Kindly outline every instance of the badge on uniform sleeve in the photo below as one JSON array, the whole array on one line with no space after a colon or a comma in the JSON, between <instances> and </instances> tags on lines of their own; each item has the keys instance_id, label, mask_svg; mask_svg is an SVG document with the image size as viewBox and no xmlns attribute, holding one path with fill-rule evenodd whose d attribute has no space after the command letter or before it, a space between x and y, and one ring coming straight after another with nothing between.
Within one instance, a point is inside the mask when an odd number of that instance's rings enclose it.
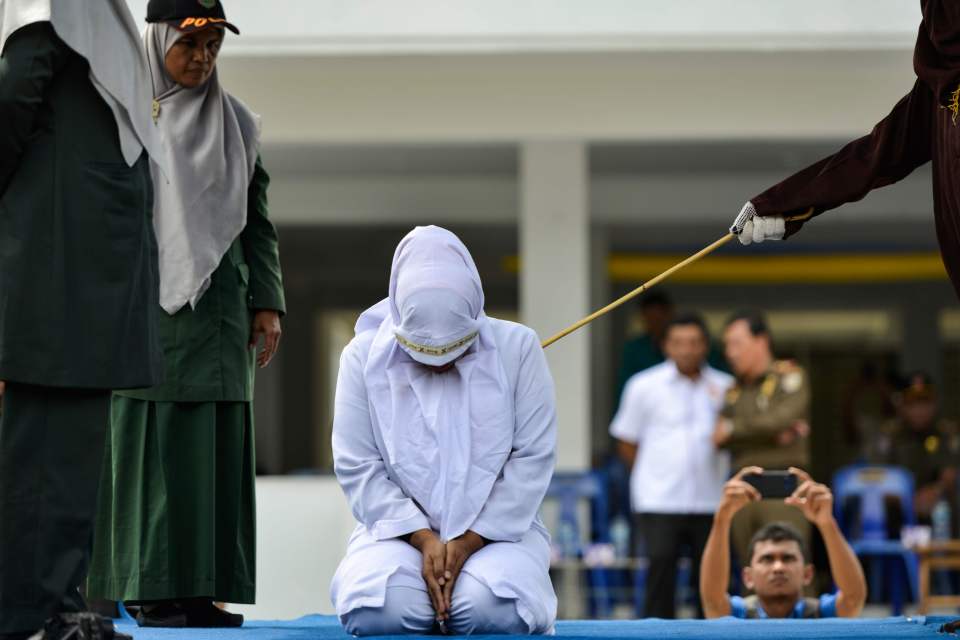
<instances>
[{"instance_id":1,"label":"badge on uniform sleeve","mask_svg":"<svg viewBox=\"0 0 960 640\"><path fill-rule=\"evenodd\" d=\"M793 371L783 376L782 383L782 387L786 393L793 393L797 391L801 388L803 380L801 371Z\"/></svg>"},{"instance_id":2,"label":"badge on uniform sleeve","mask_svg":"<svg viewBox=\"0 0 960 640\"><path fill-rule=\"evenodd\" d=\"M759 393L756 398L756 403L759 410L765 411L769 408L770 399L776 391L778 382L777 376L771 373L767 375L762 384Z\"/></svg>"}]
</instances>

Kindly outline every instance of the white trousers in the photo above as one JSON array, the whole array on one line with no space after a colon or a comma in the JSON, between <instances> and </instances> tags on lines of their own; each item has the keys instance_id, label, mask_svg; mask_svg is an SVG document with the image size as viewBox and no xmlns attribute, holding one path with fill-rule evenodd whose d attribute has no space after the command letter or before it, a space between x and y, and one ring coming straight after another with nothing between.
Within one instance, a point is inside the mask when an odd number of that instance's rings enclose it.
<instances>
[{"instance_id":1,"label":"white trousers","mask_svg":"<svg viewBox=\"0 0 960 640\"><path fill-rule=\"evenodd\" d=\"M549 577L549 547L547 535L537 527L531 529L520 542L499 542L488 544L467 559L455 586L452 605L453 615L474 616L477 629L486 629L484 620L490 611L496 610L495 621L501 626L490 633L513 632L516 613L524 623L519 632L526 634L552 634L558 602ZM409 618L425 621L411 626L422 633L425 626L432 629L434 617L422 573L422 555L414 547L398 539L376 540L360 525L351 537L346 554L331 582L331 598L340 619L347 626L353 612L360 609L372 610L399 629L399 620ZM448 631L468 633L475 625L452 620L448 624ZM369 616L365 613L351 630L359 635L367 635ZM504 616L494 604L508 602L513 608ZM406 587L408 590L396 590L392 587ZM419 602L415 607L408 603ZM414 615L411 610L423 613Z\"/></svg>"},{"instance_id":2,"label":"white trousers","mask_svg":"<svg viewBox=\"0 0 960 640\"><path fill-rule=\"evenodd\" d=\"M435 612L426 590L398 584L392 579L388 582L384 607L362 607L351 611L340 617L346 632L356 636L368 636L414 634L428 634L435 630ZM504 634L525 635L530 633L529 627L518 614L515 600L496 597L489 588L468 574L462 572L457 579L452 597L450 617L447 623L447 630L458 635L485 634Z\"/></svg>"}]
</instances>

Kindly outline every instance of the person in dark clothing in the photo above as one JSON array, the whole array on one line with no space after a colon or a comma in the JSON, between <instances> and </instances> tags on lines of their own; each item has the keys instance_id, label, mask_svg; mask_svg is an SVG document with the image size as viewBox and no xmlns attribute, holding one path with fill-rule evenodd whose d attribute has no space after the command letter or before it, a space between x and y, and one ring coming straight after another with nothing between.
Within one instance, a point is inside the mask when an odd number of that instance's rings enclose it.
<instances>
[{"instance_id":1,"label":"person in dark clothing","mask_svg":"<svg viewBox=\"0 0 960 640\"><path fill-rule=\"evenodd\" d=\"M899 181L921 165L932 161L935 223L943 261L954 288L960 296L960 130L960 4L954 0L921 0L922 16L914 56L914 67L917 79L911 91L896 104L890 114L876 125L870 134L853 141L834 154L823 159L750 199L734 222L730 232L738 234L743 244L786 238L795 233L812 217L846 203L860 200L870 191Z\"/></svg>"},{"instance_id":2,"label":"person in dark clothing","mask_svg":"<svg viewBox=\"0 0 960 640\"><path fill-rule=\"evenodd\" d=\"M912 473L915 481L914 509L918 524L932 525L932 514L937 504L944 499L954 514L960 509L960 500L956 490L958 465L960 457L960 430L955 422L940 417L936 390L929 375L922 372L914 372L907 376L897 394L897 417L882 425L878 449L885 455L879 462L906 468ZM891 522L898 525L904 521L899 502L888 501L887 507L892 509ZM891 532L895 534L900 529L897 525Z\"/></svg>"},{"instance_id":3,"label":"person in dark clothing","mask_svg":"<svg viewBox=\"0 0 960 640\"><path fill-rule=\"evenodd\" d=\"M615 403L619 403L626 382L635 374L664 361L663 342L669 322L673 316L674 308L672 301L665 292L655 291L641 296L638 305L639 313L643 321L644 332L629 339L623 347L615 397Z\"/></svg>"},{"instance_id":4,"label":"person in dark clothing","mask_svg":"<svg viewBox=\"0 0 960 640\"><path fill-rule=\"evenodd\" d=\"M142 387L162 381L162 359L154 309L158 303L157 247L151 223L153 193L148 158L156 155L159 144L151 122L145 57L139 48L136 27L123 0L5 0L0 11L0 232L0 379L5 381L0 434L0 640L70 638L74 640L115 638L111 622L87 611L79 590L88 568L105 434L109 423L111 389Z\"/></svg>"}]
</instances>

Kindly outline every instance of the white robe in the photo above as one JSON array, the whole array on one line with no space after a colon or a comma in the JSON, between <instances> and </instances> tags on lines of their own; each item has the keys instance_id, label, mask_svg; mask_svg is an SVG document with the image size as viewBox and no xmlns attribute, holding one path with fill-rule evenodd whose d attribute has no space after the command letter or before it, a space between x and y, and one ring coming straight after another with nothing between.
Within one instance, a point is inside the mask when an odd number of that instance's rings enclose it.
<instances>
[{"instance_id":1,"label":"white robe","mask_svg":"<svg viewBox=\"0 0 960 640\"><path fill-rule=\"evenodd\" d=\"M523 325L490 318L489 325L508 380L513 407L478 407L476 411L493 412L511 411L515 415L512 441L502 443L502 447L473 447L484 452L485 459L471 463L492 465L497 478L486 495L471 495L469 500L482 506L469 528L493 542L469 558L463 569L500 597L516 600L518 612L533 633L550 633L555 622L557 601L548 573L550 556L549 535L537 513L548 486L555 462L556 430L555 396L552 379L536 333ZM331 598L340 617L359 607L383 607L388 579L396 574L392 583L424 589L421 554L398 537L423 528L439 530L444 514L425 510L413 500L400 477L410 477L409 473L397 474L396 467L428 460L444 460L419 471L421 481L443 487L449 470L470 464L456 443L464 434L451 429L432 429L433 446L395 447L391 458L366 389L363 372L377 331L365 331L356 336L341 355L333 431L333 446L336 474L359 523L349 542L347 552L332 581ZM443 384L443 376L460 375L456 370L433 375L437 384ZM476 443L484 440L483 432L468 435ZM431 419L426 418L426 429L431 430Z\"/></svg>"}]
</instances>

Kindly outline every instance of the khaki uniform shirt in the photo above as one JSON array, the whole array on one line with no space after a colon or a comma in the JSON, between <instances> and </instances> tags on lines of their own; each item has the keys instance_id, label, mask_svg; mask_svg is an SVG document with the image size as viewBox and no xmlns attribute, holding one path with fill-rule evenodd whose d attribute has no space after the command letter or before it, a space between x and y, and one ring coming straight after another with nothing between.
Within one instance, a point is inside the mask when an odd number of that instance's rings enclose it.
<instances>
[{"instance_id":1,"label":"khaki uniform shirt","mask_svg":"<svg viewBox=\"0 0 960 640\"><path fill-rule=\"evenodd\" d=\"M727 393L721 415L732 423L732 433L724 446L732 453L732 469L736 471L745 466L756 465L771 469L782 469L791 466L806 467L809 461L808 438L796 438L791 444L783 446L778 443L779 434L799 421L809 421L810 394L808 376L799 365L790 361L775 361L763 376L749 383L739 380Z\"/></svg>"}]
</instances>

